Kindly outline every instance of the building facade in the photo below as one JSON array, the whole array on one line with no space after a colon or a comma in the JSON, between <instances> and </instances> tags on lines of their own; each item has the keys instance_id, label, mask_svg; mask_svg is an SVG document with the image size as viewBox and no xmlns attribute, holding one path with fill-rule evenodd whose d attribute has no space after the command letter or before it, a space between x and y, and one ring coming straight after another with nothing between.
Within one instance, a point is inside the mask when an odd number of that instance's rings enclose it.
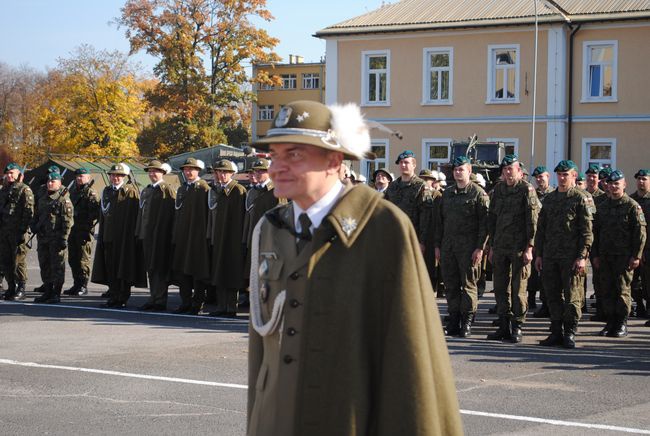
<instances>
[{"instance_id":1,"label":"building facade","mask_svg":"<svg viewBox=\"0 0 650 436\"><path fill-rule=\"evenodd\" d=\"M558 0L554 2L539 0L536 14L533 0L514 0L506 2L464 1L461 9L454 0L404 0L316 32L317 36L326 39L327 76L326 103L354 101L360 104L366 116L402 133L403 141L379 132L373 132L373 147L379 159L361 163L360 171L368 176L374 168L386 166L393 170L395 157L407 148L416 152L419 166L435 168L449 159L452 142L466 139L475 133L483 140L504 141L508 151L517 152L529 168L541 164L553 168L559 160L571 158L584 170L592 162L621 169L630 177L638 168L650 166L650 154L647 146L650 136L650 88L645 78L650 65L650 3L627 0Z\"/></svg>"}]
</instances>

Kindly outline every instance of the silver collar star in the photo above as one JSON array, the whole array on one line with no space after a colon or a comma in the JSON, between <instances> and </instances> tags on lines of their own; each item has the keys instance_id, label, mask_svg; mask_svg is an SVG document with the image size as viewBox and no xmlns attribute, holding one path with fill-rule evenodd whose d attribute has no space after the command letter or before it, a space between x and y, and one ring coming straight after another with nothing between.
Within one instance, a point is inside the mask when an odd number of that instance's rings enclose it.
<instances>
[{"instance_id":1,"label":"silver collar star","mask_svg":"<svg viewBox=\"0 0 650 436\"><path fill-rule=\"evenodd\" d=\"M358 226L356 219L355 219L351 217L345 217L343 218L342 219L342 224L341 222L342 229L349 238L351 234Z\"/></svg>"},{"instance_id":2,"label":"silver collar star","mask_svg":"<svg viewBox=\"0 0 650 436\"><path fill-rule=\"evenodd\" d=\"M298 122L302 122L306 119L310 117L310 115L307 111L304 112L296 117L296 118Z\"/></svg>"}]
</instances>

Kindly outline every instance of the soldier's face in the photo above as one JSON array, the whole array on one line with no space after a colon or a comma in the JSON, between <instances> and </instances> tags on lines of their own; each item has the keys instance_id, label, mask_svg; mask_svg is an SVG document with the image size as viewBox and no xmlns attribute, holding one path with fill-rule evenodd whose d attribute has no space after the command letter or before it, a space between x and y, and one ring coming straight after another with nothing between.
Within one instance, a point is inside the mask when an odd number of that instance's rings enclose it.
<instances>
[{"instance_id":1,"label":"soldier's face","mask_svg":"<svg viewBox=\"0 0 650 436\"><path fill-rule=\"evenodd\" d=\"M625 179L621 179L616 181L608 182L608 188L610 196L614 199L617 199L623 196L626 185Z\"/></svg>"},{"instance_id":2,"label":"soldier's face","mask_svg":"<svg viewBox=\"0 0 650 436\"><path fill-rule=\"evenodd\" d=\"M464 185L468 183L470 179L471 172L471 166L468 164L458 166L454 167L453 171L453 175L456 182L462 185Z\"/></svg>"},{"instance_id":3,"label":"soldier's face","mask_svg":"<svg viewBox=\"0 0 650 436\"><path fill-rule=\"evenodd\" d=\"M148 172L148 176L150 180L152 183L156 183L162 180L164 175L162 171L154 169L149 169Z\"/></svg>"},{"instance_id":4,"label":"soldier's face","mask_svg":"<svg viewBox=\"0 0 650 436\"><path fill-rule=\"evenodd\" d=\"M224 184L226 184L230 182L234 173L232 172L218 170L214 172L219 183Z\"/></svg>"},{"instance_id":5,"label":"soldier's face","mask_svg":"<svg viewBox=\"0 0 650 436\"><path fill-rule=\"evenodd\" d=\"M190 167L184 167L183 169L183 173L186 179L186 180L190 181L190 182L195 180L198 178L199 170L198 168Z\"/></svg>"},{"instance_id":6,"label":"soldier's face","mask_svg":"<svg viewBox=\"0 0 650 436\"><path fill-rule=\"evenodd\" d=\"M548 188L549 184L549 174L545 172L545 173L540 174L535 177L536 179L537 186L542 189L544 189Z\"/></svg>"},{"instance_id":7,"label":"soldier's face","mask_svg":"<svg viewBox=\"0 0 650 436\"><path fill-rule=\"evenodd\" d=\"M593 191L597 188L598 184L598 175L596 174L587 174L586 177L586 184L588 188L589 189Z\"/></svg>"},{"instance_id":8,"label":"soldier's face","mask_svg":"<svg viewBox=\"0 0 650 436\"><path fill-rule=\"evenodd\" d=\"M50 192L54 192L59 190L61 186L61 180L59 179L56 179L52 180L48 180L47 183L47 190Z\"/></svg>"},{"instance_id":9,"label":"soldier's face","mask_svg":"<svg viewBox=\"0 0 650 436\"><path fill-rule=\"evenodd\" d=\"M571 170L569 171L560 171L556 173L558 181L558 187L560 191L567 191L570 187L575 186L577 175L575 171Z\"/></svg>"},{"instance_id":10,"label":"soldier's face","mask_svg":"<svg viewBox=\"0 0 650 436\"><path fill-rule=\"evenodd\" d=\"M577 181L576 184L577 187L584 190L585 188L586 190L586 182L583 180L579 181Z\"/></svg>"},{"instance_id":11,"label":"soldier's face","mask_svg":"<svg viewBox=\"0 0 650 436\"><path fill-rule=\"evenodd\" d=\"M90 180L90 174L79 174L75 176L76 185L79 186L81 186L89 182Z\"/></svg>"},{"instance_id":12,"label":"soldier's face","mask_svg":"<svg viewBox=\"0 0 650 436\"><path fill-rule=\"evenodd\" d=\"M339 152L331 152L314 146L288 143L280 143L278 144L271 144L270 149L272 161L269 171L270 177L273 181L275 188L274 193L277 198L287 198L296 202L301 208L306 209L326 194L332 187L338 178L339 169L344 155Z\"/></svg>"},{"instance_id":13,"label":"soldier's face","mask_svg":"<svg viewBox=\"0 0 650 436\"><path fill-rule=\"evenodd\" d=\"M385 174L380 172L379 174L378 172L375 178L375 186L380 189L387 187L389 183L389 179Z\"/></svg>"},{"instance_id":14,"label":"soldier's face","mask_svg":"<svg viewBox=\"0 0 650 436\"><path fill-rule=\"evenodd\" d=\"M125 177L124 175L116 174L111 174L109 175L110 183L114 186L119 186L123 181Z\"/></svg>"},{"instance_id":15,"label":"soldier's face","mask_svg":"<svg viewBox=\"0 0 650 436\"><path fill-rule=\"evenodd\" d=\"M403 176L411 176L415 174L415 170L417 165L416 159L412 157L408 157L403 159L399 162L400 171Z\"/></svg>"},{"instance_id":16,"label":"soldier's face","mask_svg":"<svg viewBox=\"0 0 650 436\"><path fill-rule=\"evenodd\" d=\"M267 170L256 170L255 173L258 180L258 183L264 183L270 178L269 174Z\"/></svg>"},{"instance_id":17,"label":"soldier's face","mask_svg":"<svg viewBox=\"0 0 650 436\"><path fill-rule=\"evenodd\" d=\"M7 182L9 183L13 183L14 182L18 179L20 172L18 169L11 169L5 173L5 177Z\"/></svg>"},{"instance_id":18,"label":"soldier's face","mask_svg":"<svg viewBox=\"0 0 650 436\"><path fill-rule=\"evenodd\" d=\"M503 179L505 180L507 185L512 186L518 181L522 178L523 174L518 162L503 167L502 172Z\"/></svg>"},{"instance_id":19,"label":"soldier's face","mask_svg":"<svg viewBox=\"0 0 650 436\"><path fill-rule=\"evenodd\" d=\"M649 189L650 191L650 177L646 176L638 176L636 180L637 188L639 191L644 192L648 192Z\"/></svg>"},{"instance_id":20,"label":"soldier's face","mask_svg":"<svg viewBox=\"0 0 650 436\"><path fill-rule=\"evenodd\" d=\"M255 171L251 171L247 173L248 180L250 184L256 184L258 183L258 179Z\"/></svg>"}]
</instances>

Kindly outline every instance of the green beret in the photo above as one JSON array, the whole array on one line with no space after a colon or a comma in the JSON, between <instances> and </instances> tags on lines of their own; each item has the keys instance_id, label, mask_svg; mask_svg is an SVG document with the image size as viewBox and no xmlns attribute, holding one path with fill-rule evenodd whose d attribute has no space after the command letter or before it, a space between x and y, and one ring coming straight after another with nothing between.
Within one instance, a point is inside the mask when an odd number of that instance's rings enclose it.
<instances>
[{"instance_id":1,"label":"green beret","mask_svg":"<svg viewBox=\"0 0 650 436\"><path fill-rule=\"evenodd\" d=\"M414 158L415 156L414 152L410 150L406 150L400 154L395 162L395 164L399 164L400 161L407 158L412 157Z\"/></svg>"},{"instance_id":2,"label":"green beret","mask_svg":"<svg viewBox=\"0 0 650 436\"><path fill-rule=\"evenodd\" d=\"M592 164L594 163L590 164L589 163L589 167L586 171L586 174L599 174L600 170L601 172L601 167L597 164Z\"/></svg>"},{"instance_id":3,"label":"green beret","mask_svg":"<svg viewBox=\"0 0 650 436\"><path fill-rule=\"evenodd\" d=\"M644 177L650 176L650 170L648 169L640 169L634 176L635 179L639 177Z\"/></svg>"},{"instance_id":4,"label":"green beret","mask_svg":"<svg viewBox=\"0 0 650 436\"><path fill-rule=\"evenodd\" d=\"M544 173L548 173L548 171L546 167L542 165L538 166L534 169L532 176L535 177L539 175Z\"/></svg>"},{"instance_id":5,"label":"green beret","mask_svg":"<svg viewBox=\"0 0 650 436\"><path fill-rule=\"evenodd\" d=\"M584 173L580 172L579 172L576 180L579 181L585 181L586 179L586 177Z\"/></svg>"},{"instance_id":6,"label":"green beret","mask_svg":"<svg viewBox=\"0 0 650 436\"><path fill-rule=\"evenodd\" d=\"M602 168L599 172L599 179L607 179L608 177L611 173L613 171L611 167L604 167L606 168Z\"/></svg>"},{"instance_id":7,"label":"green beret","mask_svg":"<svg viewBox=\"0 0 650 436\"><path fill-rule=\"evenodd\" d=\"M50 172L48 175L48 180L61 180L61 174L58 172Z\"/></svg>"},{"instance_id":8,"label":"green beret","mask_svg":"<svg viewBox=\"0 0 650 436\"><path fill-rule=\"evenodd\" d=\"M554 170L554 172L564 172L572 170L576 170L577 172L577 165L571 160L561 160L556 166Z\"/></svg>"},{"instance_id":9,"label":"green beret","mask_svg":"<svg viewBox=\"0 0 650 436\"><path fill-rule=\"evenodd\" d=\"M454 168L460 166L467 164L471 164L471 161L465 156L459 156L455 158L452 165Z\"/></svg>"},{"instance_id":10,"label":"green beret","mask_svg":"<svg viewBox=\"0 0 650 436\"><path fill-rule=\"evenodd\" d=\"M501 164L502 167L509 166L517 162L519 162L518 155L516 154L511 154L507 155L502 159Z\"/></svg>"},{"instance_id":11,"label":"green beret","mask_svg":"<svg viewBox=\"0 0 650 436\"><path fill-rule=\"evenodd\" d=\"M608 175L607 180L609 182L615 182L624 178L625 177L622 171L618 170L614 170Z\"/></svg>"},{"instance_id":12,"label":"green beret","mask_svg":"<svg viewBox=\"0 0 650 436\"><path fill-rule=\"evenodd\" d=\"M57 165L53 165L49 167L48 167L47 171L48 173L52 173L57 172L55 173L60 173L60 169Z\"/></svg>"},{"instance_id":13,"label":"green beret","mask_svg":"<svg viewBox=\"0 0 650 436\"><path fill-rule=\"evenodd\" d=\"M4 172L6 173L11 170L21 170L21 167L16 163L14 162L10 162L5 168Z\"/></svg>"},{"instance_id":14,"label":"green beret","mask_svg":"<svg viewBox=\"0 0 650 436\"><path fill-rule=\"evenodd\" d=\"M79 167L81 168L77 168L74 173L75 175L90 174L90 173L88 169L84 167Z\"/></svg>"}]
</instances>

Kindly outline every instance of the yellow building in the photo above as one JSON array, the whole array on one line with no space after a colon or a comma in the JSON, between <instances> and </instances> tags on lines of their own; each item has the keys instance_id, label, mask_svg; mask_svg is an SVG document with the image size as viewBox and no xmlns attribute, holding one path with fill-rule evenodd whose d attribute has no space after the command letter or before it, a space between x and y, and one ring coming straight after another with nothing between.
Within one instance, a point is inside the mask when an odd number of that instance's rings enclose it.
<instances>
[{"instance_id":1,"label":"yellow building","mask_svg":"<svg viewBox=\"0 0 650 436\"><path fill-rule=\"evenodd\" d=\"M403 0L321 30L315 35L326 40L327 78L326 103L356 101L368 117L403 133L403 141L373 131L373 145L380 159L361 163L361 172L368 175L373 168L385 166L396 172L395 157L408 148L417 153L419 166L434 168L449 159L451 141L463 140L475 133L483 140L505 141L509 151L516 151L528 167L542 164L552 169L559 160L570 158L583 170L592 162L623 169L629 182L637 168L650 167L650 86L647 79L650 68L650 3L631 0L520 0L498 1L474 0ZM533 136L533 99L536 104Z\"/></svg>"},{"instance_id":2,"label":"yellow building","mask_svg":"<svg viewBox=\"0 0 650 436\"><path fill-rule=\"evenodd\" d=\"M253 78L261 70L267 71L270 76L278 76L282 81L282 86L255 85L255 90L257 97L257 101L253 103L253 109L252 136L254 140L264 136L274 117L283 105L291 101L302 100L325 101L325 63L302 63L302 57L290 55L290 63L286 64L260 65L253 65Z\"/></svg>"}]
</instances>

